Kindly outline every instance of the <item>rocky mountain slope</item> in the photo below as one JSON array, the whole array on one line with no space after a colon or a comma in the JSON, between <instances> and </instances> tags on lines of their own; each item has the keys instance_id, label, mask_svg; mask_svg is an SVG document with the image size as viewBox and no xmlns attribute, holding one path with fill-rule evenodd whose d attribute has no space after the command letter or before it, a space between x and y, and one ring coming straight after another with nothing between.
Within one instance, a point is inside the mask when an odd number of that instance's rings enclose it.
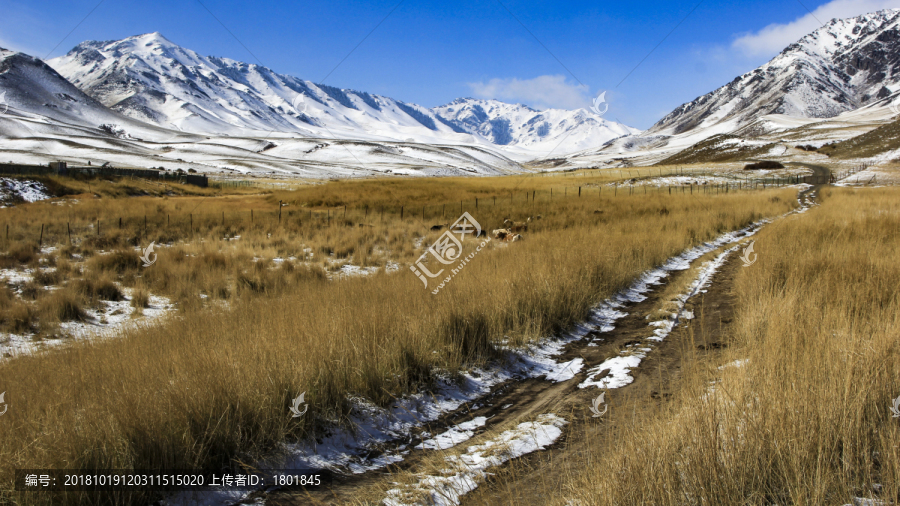
<instances>
[{"instance_id":1,"label":"rocky mountain slope","mask_svg":"<svg viewBox=\"0 0 900 506\"><path fill-rule=\"evenodd\" d=\"M154 138L169 137L164 130L122 115L109 109L74 86L70 82L41 60L21 53L0 49L0 123L0 132L8 136L37 136L50 132L117 137L125 135L121 132L123 127L134 136Z\"/></svg>"},{"instance_id":2,"label":"rocky mountain slope","mask_svg":"<svg viewBox=\"0 0 900 506\"><path fill-rule=\"evenodd\" d=\"M773 114L809 118L830 118L881 99L900 89L900 10L885 10L874 13L841 20L835 19L789 46L769 62L736 78L732 82L675 109L647 131L645 135L666 134L675 135L694 130L719 126L718 131L710 131L710 135L734 130L764 115Z\"/></svg>"}]
</instances>

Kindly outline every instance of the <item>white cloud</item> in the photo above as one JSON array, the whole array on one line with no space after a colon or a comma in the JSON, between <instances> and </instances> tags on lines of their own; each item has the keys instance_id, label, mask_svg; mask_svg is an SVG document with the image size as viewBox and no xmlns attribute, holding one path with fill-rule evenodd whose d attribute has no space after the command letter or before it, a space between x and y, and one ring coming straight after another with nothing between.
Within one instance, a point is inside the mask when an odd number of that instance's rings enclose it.
<instances>
[{"instance_id":1,"label":"white cloud","mask_svg":"<svg viewBox=\"0 0 900 506\"><path fill-rule=\"evenodd\" d=\"M563 75L545 75L529 79L507 78L494 78L486 82L467 83L476 98L501 100L508 102L521 102L537 109L557 108L566 109L588 108L591 104L588 86L569 82Z\"/></svg>"},{"instance_id":2,"label":"white cloud","mask_svg":"<svg viewBox=\"0 0 900 506\"><path fill-rule=\"evenodd\" d=\"M771 24L755 33L751 33L740 37L733 42L732 46L750 56L769 56L773 55L834 18L846 18L874 12L880 10L900 7L900 0L832 0L831 2L821 5L813 11L785 24Z\"/></svg>"}]
</instances>

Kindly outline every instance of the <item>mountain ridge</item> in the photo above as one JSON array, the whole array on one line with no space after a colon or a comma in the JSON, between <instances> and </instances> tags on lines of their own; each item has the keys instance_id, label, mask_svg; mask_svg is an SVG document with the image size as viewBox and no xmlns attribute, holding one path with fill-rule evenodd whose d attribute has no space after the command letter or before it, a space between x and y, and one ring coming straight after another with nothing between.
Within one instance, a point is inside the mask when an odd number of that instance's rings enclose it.
<instances>
[{"instance_id":1,"label":"mountain ridge","mask_svg":"<svg viewBox=\"0 0 900 506\"><path fill-rule=\"evenodd\" d=\"M504 106L510 117L489 119L485 124L442 114L450 105L430 108L375 94L320 84L276 72L264 66L215 56L206 57L175 44L157 31L113 41L83 41L63 56L49 60L49 64L83 91L117 112L156 125L204 134L240 135L247 131L293 133L310 136L403 140L411 138L425 142L469 143L535 150L569 136L572 146L581 148L583 144L599 144L626 132L633 133L639 131L595 116L583 110L568 111L550 110L541 112L520 104ZM509 126L501 133L498 125L505 120ZM476 108L475 98L461 99ZM294 107L300 99L300 110Z\"/></svg>"},{"instance_id":2,"label":"mountain ridge","mask_svg":"<svg viewBox=\"0 0 900 506\"><path fill-rule=\"evenodd\" d=\"M648 129L645 135L666 134L675 135L699 128L708 128L728 121L735 129L769 113L808 118L830 118L866 105L893 92L888 86L900 87L900 9L887 9L846 19L834 19L788 46L768 62L755 69L738 76L730 82L676 108Z\"/></svg>"}]
</instances>

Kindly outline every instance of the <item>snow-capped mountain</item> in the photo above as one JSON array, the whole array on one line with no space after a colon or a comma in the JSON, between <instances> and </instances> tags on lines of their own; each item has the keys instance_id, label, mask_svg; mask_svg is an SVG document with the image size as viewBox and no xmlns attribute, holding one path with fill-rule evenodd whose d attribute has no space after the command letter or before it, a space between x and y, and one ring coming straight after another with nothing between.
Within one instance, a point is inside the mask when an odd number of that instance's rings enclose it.
<instances>
[{"instance_id":1,"label":"snow-capped mountain","mask_svg":"<svg viewBox=\"0 0 900 506\"><path fill-rule=\"evenodd\" d=\"M450 124L464 131L484 137L497 145L511 145L524 148L537 147L565 141L566 146L563 152L599 146L611 139L640 132L636 129L605 119L584 109L570 110L551 109L539 111L522 104L511 104L495 100L480 100L469 98L462 98L431 110Z\"/></svg>"},{"instance_id":2,"label":"snow-capped mountain","mask_svg":"<svg viewBox=\"0 0 900 506\"><path fill-rule=\"evenodd\" d=\"M347 131L357 132L357 138L376 138L383 135L400 141L426 131L441 136L469 137L458 134L426 108L379 96L321 85L274 72L266 67L218 57L205 57L174 44L157 32L115 41L81 43L65 55L47 62L83 91L109 107L133 118L180 130L201 133L247 135L253 132L280 132L327 136L329 129L338 138Z\"/></svg>"},{"instance_id":3,"label":"snow-capped mountain","mask_svg":"<svg viewBox=\"0 0 900 506\"><path fill-rule=\"evenodd\" d=\"M650 128L644 135L678 134L697 129L708 129L710 135L734 130L764 115L773 114L807 118L830 118L881 99L900 88L900 9L878 12L841 20L835 19L789 46L769 62L738 77L726 85L677 108Z\"/></svg>"},{"instance_id":4,"label":"snow-capped mountain","mask_svg":"<svg viewBox=\"0 0 900 506\"><path fill-rule=\"evenodd\" d=\"M543 144L567 137L565 146L575 150L598 145L612 138L637 131L584 111L536 111L525 106L467 99L432 109L369 93L320 85L291 76L277 73L265 67L224 58L202 56L171 42L157 32L114 41L81 43L66 55L47 62L83 91L114 110L133 118L182 131L209 134L244 135L259 132L266 136L284 134L351 139L409 141L436 143L514 146L541 149Z\"/></svg>"},{"instance_id":5,"label":"snow-capped mountain","mask_svg":"<svg viewBox=\"0 0 900 506\"><path fill-rule=\"evenodd\" d=\"M115 137L123 127L134 135L144 138L171 137L165 130L132 119L111 110L81 91L41 60L25 54L0 48L0 113L0 132L8 137L25 136L32 137L51 132Z\"/></svg>"},{"instance_id":6,"label":"snow-capped mountain","mask_svg":"<svg viewBox=\"0 0 900 506\"><path fill-rule=\"evenodd\" d=\"M189 133L144 122L110 109L87 95L39 59L0 48L0 160L16 163L43 164L53 160L65 160L74 165L110 163L118 167L158 167L192 169L202 172L224 174L263 173L270 176L322 178L382 175L497 175L524 171L522 166L500 153L485 140L484 146L465 144L452 145L372 140L340 140L312 136L284 135L268 137L244 130L245 136ZM118 88L111 86L108 91L112 94ZM124 106L123 111L134 111Z\"/></svg>"}]
</instances>

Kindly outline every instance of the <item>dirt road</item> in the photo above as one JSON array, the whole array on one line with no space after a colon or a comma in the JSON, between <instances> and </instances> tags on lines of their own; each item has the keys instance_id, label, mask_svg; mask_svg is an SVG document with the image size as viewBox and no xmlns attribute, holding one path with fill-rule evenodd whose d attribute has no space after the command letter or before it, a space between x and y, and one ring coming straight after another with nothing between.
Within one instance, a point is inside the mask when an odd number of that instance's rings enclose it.
<instances>
[{"instance_id":1,"label":"dirt road","mask_svg":"<svg viewBox=\"0 0 900 506\"><path fill-rule=\"evenodd\" d=\"M481 430L507 426L516 420L528 420L545 413L557 413L568 421L562 436L547 450L532 453L490 470L495 476L462 498L462 505L496 504L498 496L517 504L544 504L548 498L540 495L547 490L557 490L567 474L583 465L585 445L604 445L603 433L614 433L616 422L600 422L590 416L591 401L602 391L594 387L578 388L587 376L587 367L571 379L556 383L541 379L514 380L500 385L474 405L466 405L421 429L431 434L438 433L456 424L484 416L488 421ZM685 361L717 353L729 344L735 299L732 288L735 275L742 266L737 254L732 253L717 271L706 289L687 301L684 310L693 313L694 318L682 320L662 342L655 343L637 368L631 369L632 383L608 392L606 400L612 411L619 407L639 405L651 410L666 401ZM666 292L667 283L684 282L688 271L668 276L645 295L646 299L617 308L628 315L616 321L613 331L593 331L585 338L570 343L556 361L563 362L580 358L587 364L599 364L627 349L642 346L653 332L647 318L673 295ZM412 450L399 465L393 468L337 478L328 491L305 493L278 491L255 494L247 502L263 499L267 505L378 503L393 480L392 473L407 471L419 472L427 468L428 450ZM815 198L822 184L817 184L799 193L799 199L805 207ZM825 167L806 165L814 171L816 183L829 181L830 173ZM411 447L421 441L422 437L414 437L410 440L396 442Z\"/></svg>"}]
</instances>

